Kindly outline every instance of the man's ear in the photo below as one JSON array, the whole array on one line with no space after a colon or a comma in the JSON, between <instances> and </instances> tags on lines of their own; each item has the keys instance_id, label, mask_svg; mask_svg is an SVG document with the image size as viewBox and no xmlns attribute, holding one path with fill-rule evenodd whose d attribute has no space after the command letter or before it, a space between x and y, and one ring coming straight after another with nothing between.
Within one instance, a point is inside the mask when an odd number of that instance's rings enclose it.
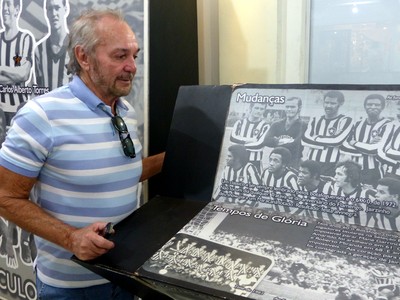
<instances>
[{"instance_id":1,"label":"man's ear","mask_svg":"<svg viewBox=\"0 0 400 300\"><path fill-rule=\"evenodd\" d=\"M74 50L76 59L81 67L82 70L87 71L90 69L89 58L89 57L81 45L77 45Z\"/></svg>"},{"instance_id":2,"label":"man's ear","mask_svg":"<svg viewBox=\"0 0 400 300\"><path fill-rule=\"evenodd\" d=\"M21 10L21 5L19 4L18 3L15 7L15 17L18 17Z\"/></svg>"}]
</instances>

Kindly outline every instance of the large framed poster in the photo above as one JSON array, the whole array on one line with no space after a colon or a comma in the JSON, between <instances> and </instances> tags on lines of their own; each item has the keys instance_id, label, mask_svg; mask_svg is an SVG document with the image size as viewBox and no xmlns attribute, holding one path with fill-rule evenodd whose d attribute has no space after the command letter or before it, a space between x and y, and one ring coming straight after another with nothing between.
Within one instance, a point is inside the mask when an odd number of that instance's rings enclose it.
<instances>
[{"instance_id":1,"label":"large framed poster","mask_svg":"<svg viewBox=\"0 0 400 300\"><path fill-rule=\"evenodd\" d=\"M257 85L245 84L232 88L212 197L204 209L155 253L135 274L175 299L181 299L176 289L188 290L203 295L198 299L232 299L241 298L276 300L331 299L398 299L400 295L400 208L400 139L400 90L398 86L324 85Z\"/></svg>"},{"instance_id":2,"label":"large framed poster","mask_svg":"<svg viewBox=\"0 0 400 300\"><path fill-rule=\"evenodd\" d=\"M145 125L147 72L145 67L147 57L146 0L117 0L113 1L95 0L50 0L14 1L0 0L1 8L0 53L0 143L4 140L7 128L10 124L13 116L24 103L35 96L43 94L68 82L70 78L65 67L69 60L66 50L69 31L68 27L72 20L81 12L87 9L98 9L107 8L120 9L135 32L141 48L137 62L137 71L132 92L126 98L134 107L138 116L139 139L145 143ZM33 269L33 263L35 256L35 248L32 235L22 230L0 217L0 295L6 299L37 299ZM17 32L17 36L13 36L12 32Z\"/></svg>"}]
</instances>

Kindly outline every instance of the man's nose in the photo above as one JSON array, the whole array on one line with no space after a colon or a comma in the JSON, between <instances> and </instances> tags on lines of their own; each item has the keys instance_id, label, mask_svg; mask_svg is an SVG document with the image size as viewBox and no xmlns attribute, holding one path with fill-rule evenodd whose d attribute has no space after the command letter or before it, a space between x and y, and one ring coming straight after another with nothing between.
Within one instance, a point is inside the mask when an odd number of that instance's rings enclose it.
<instances>
[{"instance_id":1,"label":"man's nose","mask_svg":"<svg viewBox=\"0 0 400 300\"><path fill-rule=\"evenodd\" d=\"M135 74L137 69L136 62L135 58L133 57L129 59L126 64L124 68L124 70L133 74Z\"/></svg>"}]
</instances>

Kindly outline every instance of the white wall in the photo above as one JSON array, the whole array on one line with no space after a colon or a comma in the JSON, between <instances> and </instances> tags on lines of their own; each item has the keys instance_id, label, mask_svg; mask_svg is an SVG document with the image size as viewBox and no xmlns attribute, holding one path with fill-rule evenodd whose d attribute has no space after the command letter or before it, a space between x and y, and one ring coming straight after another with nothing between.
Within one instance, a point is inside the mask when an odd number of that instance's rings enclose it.
<instances>
[{"instance_id":1,"label":"white wall","mask_svg":"<svg viewBox=\"0 0 400 300\"><path fill-rule=\"evenodd\" d=\"M218 1L212 0L197 0L198 26L199 60L199 78L200 84L219 84L219 22Z\"/></svg>"}]
</instances>

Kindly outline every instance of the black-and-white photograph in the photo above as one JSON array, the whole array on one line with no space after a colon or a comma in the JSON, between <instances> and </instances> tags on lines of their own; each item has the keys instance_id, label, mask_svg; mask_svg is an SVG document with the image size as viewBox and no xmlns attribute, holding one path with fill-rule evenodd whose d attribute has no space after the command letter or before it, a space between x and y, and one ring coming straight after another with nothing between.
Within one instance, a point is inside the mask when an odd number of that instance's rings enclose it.
<instances>
[{"instance_id":1,"label":"black-and-white photograph","mask_svg":"<svg viewBox=\"0 0 400 300\"><path fill-rule=\"evenodd\" d=\"M216 202L211 202L172 239L161 248L146 264L146 270L155 274L153 278L166 282L175 283L172 279L180 278L179 286L188 287L193 283L215 289L212 295L225 290L223 285L213 285L203 276L207 276L206 269L184 268L182 262L189 262L192 256L184 251L199 250L197 246L204 250L209 249L220 249L221 245L210 248L214 243L226 246L225 250L237 255L238 251L245 251L245 257L250 257L247 253L259 255L258 264L265 258L271 261L271 265L256 285L251 287L252 292L241 296L253 299L263 299L272 300L276 299L295 300L305 299L316 300L358 299L373 300L389 295L393 298L399 296L400 286L398 279L400 275L400 259L399 232L392 232L342 223L333 224L329 221L319 220L312 217L301 217L275 211ZM244 268L250 278L252 273L249 268ZM180 273L173 270L186 269ZM198 266L198 262L193 261L193 266ZM216 264L210 269L217 270ZM214 255L222 252L215 250ZM198 243L199 236L203 242ZM207 255L202 255L205 260ZM258 265L251 263L253 267ZM238 275L236 280L240 280Z\"/></svg>"},{"instance_id":2,"label":"black-and-white photograph","mask_svg":"<svg viewBox=\"0 0 400 300\"><path fill-rule=\"evenodd\" d=\"M400 227L399 209L400 195L399 142L396 137L400 129L400 91L333 89L252 89L239 87L233 92L225 132L215 184L213 199L219 202L230 203L325 219L335 222L359 225L397 231Z\"/></svg>"},{"instance_id":3,"label":"black-and-white photograph","mask_svg":"<svg viewBox=\"0 0 400 300\"><path fill-rule=\"evenodd\" d=\"M269 257L229 247L223 244L189 235L182 233L178 233L148 260L143 266L144 270L159 274L172 281L170 283L186 286L195 285L199 285L206 289L213 289L218 291L247 297L252 293L264 293L255 289L255 288L271 267L273 262Z\"/></svg>"}]
</instances>

